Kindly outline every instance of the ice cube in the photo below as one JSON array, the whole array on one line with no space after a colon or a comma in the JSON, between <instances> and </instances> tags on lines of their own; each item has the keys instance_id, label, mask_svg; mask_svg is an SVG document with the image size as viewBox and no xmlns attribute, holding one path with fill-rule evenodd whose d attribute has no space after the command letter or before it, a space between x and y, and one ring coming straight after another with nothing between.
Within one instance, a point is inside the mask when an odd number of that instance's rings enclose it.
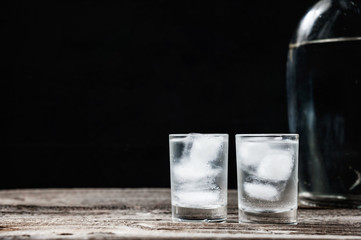
<instances>
[{"instance_id":1,"label":"ice cube","mask_svg":"<svg viewBox=\"0 0 361 240\"><path fill-rule=\"evenodd\" d=\"M242 165L247 166L258 166L258 165L261 161L267 154L267 152L271 149L267 143L253 142L243 142L238 145L239 149L237 150L238 156L238 160Z\"/></svg>"},{"instance_id":2,"label":"ice cube","mask_svg":"<svg viewBox=\"0 0 361 240\"><path fill-rule=\"evenodd\" d=\"M204 178L205 179L201 179L201 181L186 182L179 184L177 189L178 189L181 191L201 191L199 190L206 191L213 191L219 189L220 189L214 181L214 179Z\"/></svg>"},{"instance_id":3,"label":"ice cube","mask_svg":"<svg viewBox=\"0 0 361 240\"><path fill-rule=\"evenodd\" d=\"M182 159L182 161L180 163L173 167L173 177L178 181L197 181L205 177L206 177L206 171L204 171L204 169L200 171L196 170L198 169L192 162L187 159Z\"/></svg>"},{"instance_id":4,"label":"ice cube","mask_svg":"<svg viewBox=\"0 0 361 240\"><path fill-rule=\"evenodd\" d=\"M190 182L200 181L203 179L212 178L216 176L220 173L221 169L217 168L213 168L208 164L201 162L191 158L190 159L186 158L183 158L180 163L173 167L173 175L177 180L182 182L187 181L185 182L192 181Z\"/></svg>"},{"instance_id":5,"label":"ice cube","mask_svg":"<svg viewBox=\"0 0 361 240\"><path fill-rule=\"evenodd\" d=\"M189 206L201 206L203 207L207 205L217 204L217 201L219 201L220 195L220 191L179 191L175 193L175 203L178 204Z\"/></svg>"},{"instance_id":6,"label":"ice cube","mask_svg":"<svg viewBox=\"0 0 361 240\"><path fill-rule=\"evenodd\" d=\"M262 200L273 201L278 200L279 196L279 193L276 188L270 185L257 183L244 183L244 189L248 196L250 196L250 197Z\"/></svg>"},{"instance_id":7,"label":"ice cube","mask_svg":"<svg viewBox=\"0 0 361 240\"><path fill-rule=\"evenodd\" d=\"M201 162L205 164L206 164L217 159L217 157L220 152L222 147L223 139L222 137L208 137L204 135L195 135L194 138L192 147L190 151L190 155L189 155L192 162Z\"/></svg>"},{"instance_id":8,"label":"ice cube","mask_svg":"<svg viewBox=\"0 0 361 240\"><path fill-rule=\"evenodd\" d=\"M283 181L287 180L290 176L293 170L294 160L292 155L289 151L283 150L273 150L268 152L267 156L264 157L260 163L256 174L258 177L269 180L278 181Z\"/></svg>"},{"instance_id":9,"label":"ice cube","mask_svg":"<svg viewBox=\"0 0 361 240\"><path fill-rule=\"evenodd\" d=\"M179 163L173 166L173 171L172 176L174 180L178 182L182 185L182 189L187 191L191 191L195 189L214 189L216 186L214 182L216 176L223 170L219 167L214 167L212 162L217 159L223 145L223 137L209 137L205 135L197 134L191 135L192 141L188 146L188 150L184 152L182 157L179 162Z\"/></svg>"}]
</instances>

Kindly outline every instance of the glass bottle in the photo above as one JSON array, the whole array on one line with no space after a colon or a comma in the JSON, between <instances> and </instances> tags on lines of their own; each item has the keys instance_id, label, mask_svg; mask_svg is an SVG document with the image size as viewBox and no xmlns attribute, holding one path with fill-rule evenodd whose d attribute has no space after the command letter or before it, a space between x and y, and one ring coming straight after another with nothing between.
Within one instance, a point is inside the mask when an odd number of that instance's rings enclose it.
<instances>
[{"instance_id":1,"label":"glass bottle","mask_svg":"<svg viewBox=\"0 0 361 240\"><path fill-rule=\"evenodd\" d=\"M299 186L299 198L301 203L313 206L361 207L361 49L361 0L321 0L313 6L303 18L290 44L287 66L287 78L288 112L290 132L299 133L300 137Z\"/></svg>"}]
</instances>

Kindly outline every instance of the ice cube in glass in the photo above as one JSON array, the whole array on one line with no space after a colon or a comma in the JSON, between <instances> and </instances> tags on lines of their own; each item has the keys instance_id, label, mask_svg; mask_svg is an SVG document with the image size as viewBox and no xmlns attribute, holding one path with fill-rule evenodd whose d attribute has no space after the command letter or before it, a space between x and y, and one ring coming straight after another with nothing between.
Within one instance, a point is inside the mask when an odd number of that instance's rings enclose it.
<instances>
[{"instance_id":1,"label":"ice cube in glass","mask_svg":"<svg viewBox=\"0 0 361 240\"><path fill-rule=\"evenodd\" d=\"M178 221L222 222L226 220L227 210L227 177L228 155L228 134L172 134L169 136L170 152L171 188L172 212L173 220Z\"/></svg>"},{"instance_id":2,"label":"ice cube in glass","mask_svg":"<svg viewBox=\"0 0 361 240\"><path fill-rule=\"evenodd\" d=\"M298 134L237 134L236 139L237 165L238 189L239 222L285 223L293 224L297 222L297 199L298 169Z\"/></svg>"}]
</instances>

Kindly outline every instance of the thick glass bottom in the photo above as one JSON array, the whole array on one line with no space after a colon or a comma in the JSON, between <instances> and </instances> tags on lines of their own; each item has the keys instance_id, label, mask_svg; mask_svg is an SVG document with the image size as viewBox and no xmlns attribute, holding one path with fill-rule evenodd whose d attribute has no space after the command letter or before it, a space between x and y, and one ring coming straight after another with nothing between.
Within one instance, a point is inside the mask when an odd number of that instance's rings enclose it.
<instances>
[{"instance_id":1,"label":"thick glass bottom","mask_svg":"<svg viewBox=\"0 0 361 240\"><path fill-rule=\"evenodd\" d=\"M276 224L297 224L297 209L292 209L284 211L248 211L244 209L239 208L239 222L242 223L255 223Z\"/></svg>"},{"instance_id":2,"label":"thick glass bottom","mask_svg":"<svg viewBox=\"0 0 361 240\"><path fill-rule=\"evenodd\" d=\"M172 205L172 217L174 221L183 222L225 222L227 217L227 206L223 206L212 208L191 208Z\"/></svg>"},{"instance_id":3,"label":"thick glass bottom","mask_svg":"<svg viewBox=\"0 0 361 240\"><path fill-rule=\"evenodd\" d=\"M361 195L328 195L316 194L307 192L303 192L299 194L299 199L300 203L307 206L316 207L329 207L350 208L361 208Z\"/></svg>"}]
</instances>

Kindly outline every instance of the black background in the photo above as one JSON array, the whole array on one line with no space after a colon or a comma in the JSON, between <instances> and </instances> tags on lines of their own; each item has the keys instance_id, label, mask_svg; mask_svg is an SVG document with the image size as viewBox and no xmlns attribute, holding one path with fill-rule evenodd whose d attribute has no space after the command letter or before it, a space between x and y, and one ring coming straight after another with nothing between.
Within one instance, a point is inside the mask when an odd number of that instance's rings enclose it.
<instances>
[{"instance_id":1,"label":"black background","mask_svg":"<svg viewBox=\"0 0 361 240\"><path fill-rule=\"evenodd\" d=\"M1 94L0 159L1 163L0 188L71 187L169 187L169 160L168 137L169 133L228 133L230 137L229 160L229 188L236 188L236 180L234 135L238 133L288 133L285 76L288 43L300 19L316 0L198 1L193 0L103 1L13 1L0 2L1 70Z\"/></svg>"}]
</instances>

